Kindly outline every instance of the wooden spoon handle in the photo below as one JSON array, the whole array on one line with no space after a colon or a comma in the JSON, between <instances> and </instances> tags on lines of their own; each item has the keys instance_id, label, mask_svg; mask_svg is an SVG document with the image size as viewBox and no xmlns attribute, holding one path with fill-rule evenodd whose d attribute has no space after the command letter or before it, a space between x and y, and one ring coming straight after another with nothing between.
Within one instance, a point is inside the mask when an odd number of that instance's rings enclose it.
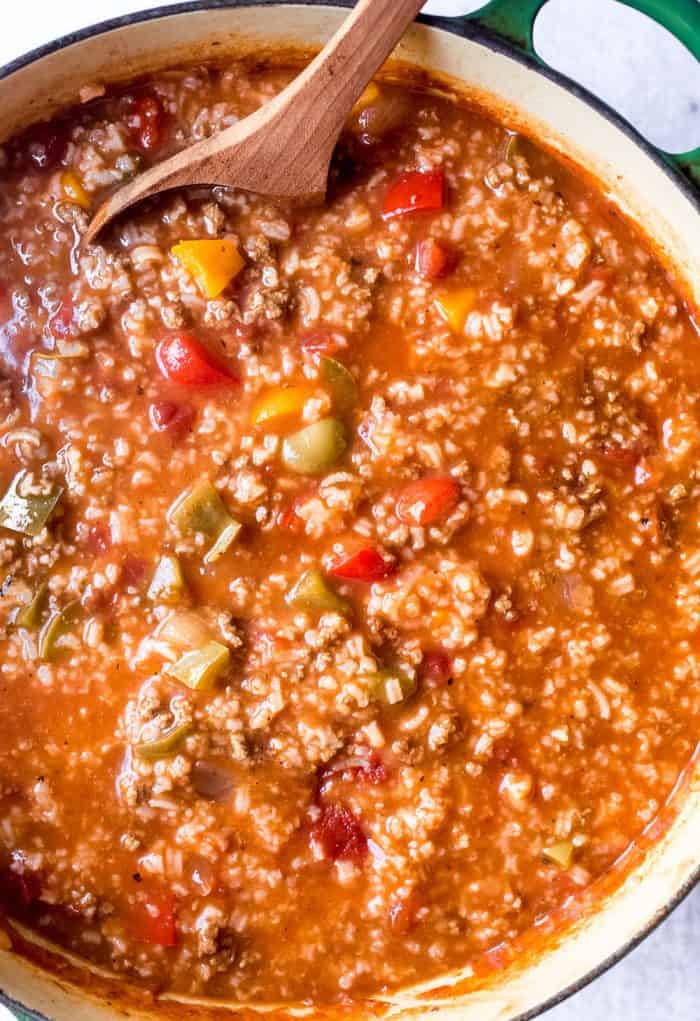
<instances>
[{"instance_id":1,"label":"wooden spoon handle","mask_svg":"<svg viewBox=\"0 0 700 1021\"><path fill-rule=\"evenodd\" d=\"M358 4L317 56L282 92L239 125L226 129L212 145L221 150L230 146L229 152L235 156L235 184L250 190L309 202L322 200L325 194L330 161L338 138L359 95L389 55L426 0L359 0ZM202 184L212 177L212 165L208 157L194 171ZM218 180L222 182L221 159L226 163L227 155L218 152ZM236 147L238 130L246 134L244 146Z\"/></svg>"},{"instance_id":2,"label":"wooden spoon handle","mask_svg":"<svg viewBox=\"0 0 700 1021\"><path fill-rule=\"evenodd\" d=\"M305 120L306 136L316 150L326 152L335 145L338 135L359 95L393 50L424 4L426 0L359 0L355 8L325 47L280 97L280 105L289 110L293 108L297 117Z\"/></svg>"},{"instance_id":3,"label":"wooden spoon handle","mask_svg":"<svg viewBox=\"0 0 700 1021\"><path fill-rule=\"evenodd\" d=\"M329 165L336 143L354 104L368 83L390 54L426 0L359 0L356 7L317 56L276 98L249 118L248 159L237 160L236 175L239 184L257 191L298 198L304 201L322 200L325 195ZM258 115L260 119L259 132L252 127Z\"/></svg>"}]
</instances>

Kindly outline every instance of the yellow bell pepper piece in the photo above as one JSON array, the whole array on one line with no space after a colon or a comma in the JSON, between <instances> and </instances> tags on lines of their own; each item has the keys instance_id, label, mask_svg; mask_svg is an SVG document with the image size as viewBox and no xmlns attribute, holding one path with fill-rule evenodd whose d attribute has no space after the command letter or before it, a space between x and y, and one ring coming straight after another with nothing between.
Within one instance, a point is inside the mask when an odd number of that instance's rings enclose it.
<instances>
[{"instance_id":1,"label":"yellow bell pepper piece","mask_svg":"<svg viewBox=\"0 0 700 1021\"><path fill-rule=\"evenodd\" d=\"M278 387L263 395L253 408L251 419L253 425L257 426L275 419L288 416L298 415L302 412L305 402L312 396L313 392L309 387L301 386Z\"/></svg>"},{"instance_id":2,"label":"yellow bell pepper piece","mask_svg":"<svg viewBox=\"0 0 700 1021\"><path fill-rule=\"evenodd\" d=\"M571 841L567 840L563 840L555 843L542 849L542 857L549 863L555 865L563 870L568 870L572 865L574 853L574 847Z\"/></svg>"},{"instance_id":3,"label":"yellow bell pepper piece","mask_svg":"<svg viewBox=\"0 0 700 1021\"><path fill-rule=\"evenodd\" d=\"M76 204L86 210L90 208L91 202L89 195L84 188L80 179L76 174L70 171L65 171L60 176L60 184L63 197L65 200Z\"/></svg>"},{"instance_id":4,"label":"yellow bell pepper piece","mask_svg":"<svg viewBox=\"0 0 700 1021\"><path fill-rule=\"evenodd\" d=\"M380 95L380 89L374 82L370 82L358 99L354 105L351 112L351 116L357 116L365 109L377 101Z\"/></svg>"},{"instance_id":5,"label":"yellow bell pepper piece","mask_svg":"<svg viewBox=\"0 0 700 1021\"><path fill-rule=\"evenodd\" d=\"M235 242L230 239L206 239L182 241L172 247L171 251L174 256L195 278L208 298L216 298L244 266L244 261Z\"/></svg>"},{"instance_id":6,"label":"yellow bell pepper piece","mask_svg":"<svg viewBox=\"0 0 700 1021\"><path fill-rule=\"evenodd\" d=\"M477 299L477 291L473 288L465 288L452 292L439 295L434 299L434 304L439 314L455 332L463 332L469 314L475 306Z\"/></svg>"}]
</instances>

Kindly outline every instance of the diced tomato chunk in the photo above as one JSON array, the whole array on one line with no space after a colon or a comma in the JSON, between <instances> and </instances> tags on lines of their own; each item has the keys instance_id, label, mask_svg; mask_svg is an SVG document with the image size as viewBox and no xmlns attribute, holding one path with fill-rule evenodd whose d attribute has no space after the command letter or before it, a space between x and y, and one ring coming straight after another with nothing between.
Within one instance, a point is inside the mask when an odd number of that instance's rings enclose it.
<instances>
[{"instance_id":1,"label":"diced tomato chunk","mask_svg":"<svg viewBox=\"0 0 700 1021\"><path fill-rule=\"evenodd\" d=\"M165 117L165 111L161 100L155 95L148 93L143 95L130 97L127 101L126 123L129 134L134 144L144 151L150 151L156 149L162 144L164 131Z\"/></svg>"},{"instance_id":2,"label":"diced tomato chunk","mask_svg":"<svg viewBox=\"0 0 700 1021\"><path fill-rule=\"evenodd\" d=\"M69 293L62 301L55 313L51 317L48 324L49 330L52 336L57 339L63 339L69 336L73 315L73 302L72 297Z\"/></svg>"},{"instance_id":3,"label":"diced tomato chunk","mask_svg":"<svg viewBox=\"0 0 700 1021\"><path fill-rule=\"evenodd\" d=\"M402 175L390 186L384 198L383 209L383 218L387 220L406 215L421 212L438 211L442 209L444 204L445 181L442 169L424 172L409 172Z\"/></svg>"},{"instance_id":4,"label":"diced tomato chunk","mask_svg":"<svg viewBox=\"0 0 700 1021\"><path fill-rule=\"evenodd\" d=\"M132 910L130 920L130 928L134 938L141 942L153 944L165 947L174 947L177 943L177 935L174 898L168 892L152 894L146 899L137 903Z\"/></svg>"},{"instance_id":5,"label":"diced tomato chunk","mask_svg":"<svg viewBox=\"0 0 700 1021\"><path fill-rule=\"evenodd\" d=\"M160 341L156 349L156 359L162 375L170 381L186 387L201 388L216 386L231 386L239 384L239 379L206 348L192 333L180 332L171 335Z\"/></svg>"},{"instance_id":6,"label":"diced tomato chunk","mask_svg":"<svg viewBox=\"0 0 700 1021\"><path fill-rule=\"evenodd\" d=\"M432 281L445 276L450 270L454 264L454 254L438 241L433 238L429 238L418 242L415 253L415 271L426 280Z\"/></svg>"},{"instance_id":7,"label":"diced tomato chunk","mask_svg":"<svg viewBox=\"0 0 700 1021\"><path fill-rule=\"evenodd\" d=\"M458 484L450 475L423 478L407 485L399 493L396 504L396 512L399 519L406 524L422 526L431 524L446 516L453 510L459 499L460 491Z\"/></svg>"},{"instance_id":8,"label":"diced tomato chunk","mask_svg":"<svg viewBox=\"0 0 700 1021\"><path fill-rule=\"evenodd\" d=\"M313 826L311 836L312 842L324 857L332 861L343 860L360 861L368 852L367 839L357 819L349 810L337 803L323 806L319 820Z\"/></svg>"},{"instance_id":9,"label":"diced tomato chunk","mask_svg":"<svg viewBox=\"0 0 700 1021\"><path fill-rule=\"evenodd\" d=\"M450 681L452 674L452 667L450 657L443 650L427 650L423 655L419 670L421 678L428 687L435 688L444 687Z\"/></svg>"},{"instance_id":10,"label":"diced tomato chunk","mask_svg":"<svg viewBox=\"0 0 700 1021\"><path fill-rule=\"evenodd\" d=\"M376 549L372 547L365 547L354 553L339 558L330 565L329 572L332 576L346 580L370 582L388 577L397 570L396 562L385 557Z\"/></svg>"},{"instance_id":11,"label":"diced tomato chunk","mask_svg":"<svg viewBox=\"0 0 700 1021\"><path fill-rule=\"evenodd\" d=\"M149 409L149 417L154 429L160 432L168 432L174 437L179 437L190 431L196 415L195 409L191 405L165 400L152 403Z\"/></svg>"}]
</instances>

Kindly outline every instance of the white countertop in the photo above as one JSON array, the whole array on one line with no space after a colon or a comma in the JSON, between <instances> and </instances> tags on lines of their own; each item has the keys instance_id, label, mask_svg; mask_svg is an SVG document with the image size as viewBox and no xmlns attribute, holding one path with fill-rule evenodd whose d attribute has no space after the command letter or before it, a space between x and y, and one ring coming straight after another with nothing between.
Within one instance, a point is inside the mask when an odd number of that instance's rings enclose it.
<instances>
[{"instance_id":1,"label":"white countertop","mask_svg":"<svg viewBox=\"0 0 700 1021\"><path fill-rule=\"evenodd\" d=\"M600 95L637 125L653 141L677 152L700 145L700 67L687 52L646 19L610 0L551 0L538 19L535 38L540 55ZM576 996L552 1010L547 1021L657 1021L697 1021L700 1016L700 888L694 892L658 930L620 964ZM165 3L161 0L25 0L21 5L13 4L11 17L5 17L0 41L0 64L67 32L98 21ZM447 15L464 13L482 5L469 0L430 0L424 10ZM0 1006L0 1021L9 1016Z\"/></svg>"}]
</instances>

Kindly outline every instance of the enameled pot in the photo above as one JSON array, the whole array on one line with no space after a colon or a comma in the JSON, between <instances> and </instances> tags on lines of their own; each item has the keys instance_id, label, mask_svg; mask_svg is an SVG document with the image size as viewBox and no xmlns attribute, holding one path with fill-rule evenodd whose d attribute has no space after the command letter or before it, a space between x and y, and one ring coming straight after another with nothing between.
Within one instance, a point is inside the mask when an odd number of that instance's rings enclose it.
<instances>
[{"instance_id":1,"label":"enameled pot","mask_svg":"<svg viewBox=\"0 0 700 1021\"><path fill-rule=\"evenodd\" d=\"M417 75L432 75L448 90L465 95L583 169L630 219L638 223L693 304L700 307L700 149L673 158L648 146L627 123L573 83L539 64L532 45L532 23L544 0L494 0L470 19L424 19L410 29L386 71L408 64ZM386 1013L392 1018L443 1021L526 1021L577 989L611 965L643 938L691 889L700 875L700 762L682 782L665 817L655 823L621 883L610 884L585 911L545 940L538 939L512 964L474 981L456 973L436 983L368 1004L358 1016ZM113 83L182 63L245 55L271 56L280 51L309 53L321 46L344 16L341 7L273 0L198 0L111 21L57 41L0 69L0 139L78 99L81 86L94 82ZM293 1012L162 998L156 1002L101 974L84 983L74 962L52 958L48 950L34 952L32 962L15 952L0 950L0 997L20 1017L72 1021L116 1021L120 1018L247 1019L254 1015L277 1021ZM638 0L631 4L665 24L700 58L700 5L694 0ZM293 1014L338 1019L342 1011L301 1008ZM52 968L45 972L37 962L42 960Z\"/></svg>"}]
</instances>

